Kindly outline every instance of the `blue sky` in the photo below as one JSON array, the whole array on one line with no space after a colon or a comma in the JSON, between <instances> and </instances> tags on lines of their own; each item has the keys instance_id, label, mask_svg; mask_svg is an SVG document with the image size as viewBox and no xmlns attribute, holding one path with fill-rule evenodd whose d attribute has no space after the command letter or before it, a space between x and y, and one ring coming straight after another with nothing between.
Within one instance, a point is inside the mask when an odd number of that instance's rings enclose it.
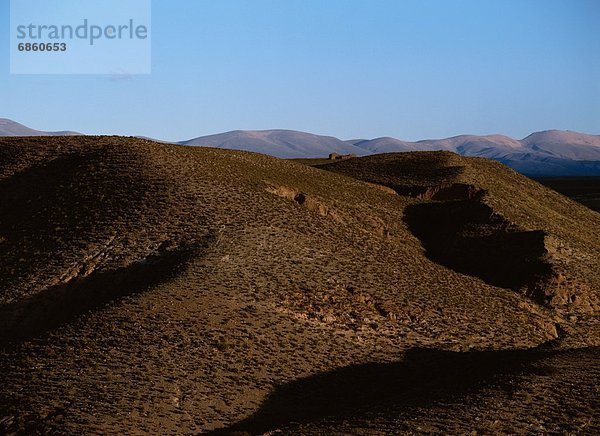
<instances>
[{"instance_id":1,"label":"blue sky","mask_svg":"<svg viewBox=\"0 0 600 436\"><path fill-rule=\"evenodd\" d=\"M10 118L40 130L75 130L92 134L145 135L161 139L180 140L236 129L286 128L336 136L344 139L392 136L409 140L444 137L465 133L480 134L503 133L520 139L533 131L556 128L600 135L600 0L156 0L152 2L152 74L120 77L96 75L10 75L9 48L9 0L0 0L0 117Z\"/></svg>"}]
</instances>

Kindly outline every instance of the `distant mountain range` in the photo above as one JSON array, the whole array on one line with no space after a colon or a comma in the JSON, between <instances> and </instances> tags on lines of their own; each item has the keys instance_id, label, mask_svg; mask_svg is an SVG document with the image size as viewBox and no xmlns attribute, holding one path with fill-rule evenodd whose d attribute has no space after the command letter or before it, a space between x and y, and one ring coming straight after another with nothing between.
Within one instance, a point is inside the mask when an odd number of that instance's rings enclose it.
<instances>
[{"instance_id":1,"label":"distant mountain range","mask_svg":"<svg viewBox=\"0 0 600 436\"><path fill-rule=\"evenodd\" d=\"M287 130L269 130L265 131L236 131L201 137L179 143L183 145L206 146L220 148L251 151L283 158L327 157L330 153L366 155L373 154L370 150L360 148L348 142L332 137Z\"/></svg>"},{"instance_id":2,"label":"distant mountain range","mask_svg":"<svg viewBox=\"0 0 600 436\"><path fill-rule=\"evenodd\" d=\"M463 135L445 139L410 142L388 137L372 139L358 139L343 141L337 138L287 130L269 130L265 131L236 131L197 138L179 143L186 145L205 146L252 151L284 158L309 158L326 157L331 153L365 155L398 152L448 150L464 156L483 157L499 161L520 172L534 176L600 176L600 136L566 131L553 130L535 133L522 140L516 140L506 136L498 135L481 136Z\"/></svg>"},{"instance_id":3,"label":"distant mountain range","mask_svg":"<svg viewBox=\"0 0 600 436\"><path fill-rule=\"evenodd\" d=\"M68 131L63 131L51 132L41 131L32 129L14 121L7 119L0 118L0 136L67 136L80 135L80 133Z\"/></svg>"},{"instance_id":4,"label":"distant mountain range","mask_svg":"<svg viewBox=\"0 0 600 436\"><path fill-rule=\"evenodd\" d=\"M388 137L365 139L342 140L334 137L288 130L245 131L239 130L230 132L196 138L180 142L181 145L201 146L250 151L285 158L318 158L327 157L330 153L365 155L396 152L447 150L465 156L474 156L497 160L522 173L533 176L600 176L600 135L591 135L568 131L551 130L534 133L520 141L501 135L490 135L486 136L464 135L443 139L410 142ZM45 132L34 130L10 120L0 118L0 136L41 136L76 135L76 132Z\"/></svg>"}]
</instances>

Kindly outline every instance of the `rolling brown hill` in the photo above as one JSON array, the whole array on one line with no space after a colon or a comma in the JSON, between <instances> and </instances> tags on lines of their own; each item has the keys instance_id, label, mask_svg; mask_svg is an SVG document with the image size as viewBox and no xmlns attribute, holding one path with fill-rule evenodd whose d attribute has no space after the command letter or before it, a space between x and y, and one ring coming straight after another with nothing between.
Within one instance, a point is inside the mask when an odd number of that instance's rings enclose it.
<instances>
[{"instance_id":1,"label":"rolling brown hill","mask_svg":"<svg viewBox=\"0 0 600 436\"><path fill-rule=\"evenodd\" d=\"M76 137L0 138L0 386L0 433L181 434L204 432L288 433L507 432L598 432L599 331L600 215L494 162L442 152L393 154L353 159L316 168L248 152L174 146L135 138Z\"/></svg>"}]
</instances>

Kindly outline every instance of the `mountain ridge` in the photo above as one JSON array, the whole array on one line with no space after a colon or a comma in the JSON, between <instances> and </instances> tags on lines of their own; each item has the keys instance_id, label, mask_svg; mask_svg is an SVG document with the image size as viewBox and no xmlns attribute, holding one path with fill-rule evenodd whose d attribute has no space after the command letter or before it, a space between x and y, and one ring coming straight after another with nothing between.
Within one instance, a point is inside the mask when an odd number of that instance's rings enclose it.
<instances>
[{"instance_id":1,"label":"mountain ridge","mask_svg":"<svg viewBox=\"0 0 600 436\"><path fill-rule=\"evenodd\" d=\"M600 136L568 131L550 130L535 132L523 139L517 140L501 134L484 135L459 135L448 138L413 141L405 141L391 137L382 137L371 139L355 139L341 142L338 138L288 130L237 130L230 132L202 137L178 143L183 145L206 146L251 151L271 155L282 158L326 158L330 153L365 155L400 152L429 151L452 151L462 156L482 157L498 161L522 173L537 176L553 175L558 176L600 176ZM272 135L277 136L277 141L270 140ZM313 139L312 147L306 146Z\"/></svg>"},{"instance_id":2,"label":"mountain ridge","mask_svg":"<svg viewBox=\"0 0 600 436\"><path fill-rule=\"evenodd\" d=\"M420 151L452 151L462 156L482 157L498 161L524 174L535 176L600 176L600 136L565 130L545 130L533 133L519 140L501 134L479 135L466 134L445 138L408 141L386 136L370 139L343 140L336 137L286 129L271 129L269 130L234 130L227 132L193 138L175 143L187 146L203 146L216 148L249 151L286 159L309 158L326 158L331 154L366 156L375 154ZM0 119L0 136L62 136L79 135L75 132L45 132L31 129L22 124L6 119Z\"/></svg>"},{"instance_id":3,"label":"mountain ridge","mask_svg":"<svg viewBox=\"0 0 600 436\"><path fill-rule=\"evenodd\" d=\"M80 133L71 131L42 131L33 129L12 120L4 118L0 118L0 137L3 136L73 136L80 135Z\"/></svg>"},{"instance_id":4,"label":"mountain ridge","mask_svg":"<svg viewBox=\"0 0 600 436\"><path fill-rule=\"evenodd\" d=\"M254 151L282 158L289 158L324 157L331 153L366 155L371 153L355 145L331 136L318 135L300 131L281 129L274 129L270 130L235 130L223 133L195 138L178 143L182 145L205 146L238 150Z\"/></svg>"}]
</instances>

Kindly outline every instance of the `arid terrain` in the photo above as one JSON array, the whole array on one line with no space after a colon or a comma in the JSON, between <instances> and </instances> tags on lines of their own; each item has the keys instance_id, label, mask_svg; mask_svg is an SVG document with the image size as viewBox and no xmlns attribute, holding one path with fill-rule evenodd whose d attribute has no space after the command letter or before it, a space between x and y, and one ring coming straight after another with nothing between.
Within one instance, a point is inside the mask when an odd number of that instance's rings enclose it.
<instances>
[{"instance_id":1,"label":"arid terrain","mask_svg":"<svg viewBox=\"0 0 600 436\"><path fill-rule=\"evenodd\" d=\"M597 212L600 212L600 177L569 177L563 178L555 177L537 178L538 182L557 191L564 195L569 197Z\"/></svg>"},{"instance_id":2,"label":"arid terrain","mask_svg":"<svg viewBox=\"0 0 600 436\"><path fill-rule=\"evenodd\" d=\"M327 159L331 154L363 156L377 154L422 151L449 151L467 157L482 157L495 160L523 174L533 177L575 178L579 177L591 179L600 177L600 135L580 133L572 131L550 130L536 132L520 140L499 134L482 136L472 135L461 135L440 139L430 139L413 142L389 137L344 140L334 137L298 131L278 129L274 130L237 130L176 142L181 145L197 146L254 152L282 158L309 161L316 158ZM79 133L67 131L52 132L36 130L9 119L0 118L0 136L61 136L80 135ZM137 136L142 139L157 140L144 136Z\"/></svg>"},{"instance_id":3,"label":"arid terrain","mask_svg":"<svg viewBox=\"0 0 600 436\"><path fill-rule=\"evenodd\" d=\"M175 145L122 137L60 136L0 139L0 434L322 434L467 433L598 434L600 430L600 214L496 162L442 151L382 154L330 163L316 167L247 152Z\"/></svg>"}]
</instances>

